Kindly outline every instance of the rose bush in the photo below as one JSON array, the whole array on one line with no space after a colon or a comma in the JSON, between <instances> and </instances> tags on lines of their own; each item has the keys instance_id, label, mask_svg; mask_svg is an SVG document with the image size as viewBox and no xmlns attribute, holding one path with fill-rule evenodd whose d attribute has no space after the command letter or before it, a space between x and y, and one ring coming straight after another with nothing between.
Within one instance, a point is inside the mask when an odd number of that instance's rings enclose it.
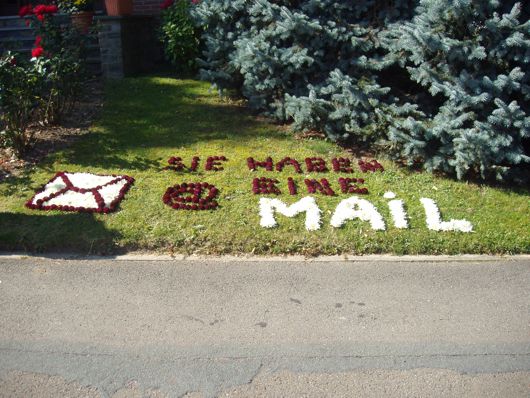
<instances>
[{"instance_id":1,"label":"rose bush","mask_svg":"<svg viewBox=\"0 0 530 398\"><path fill-rule=\"evenodd\" d=\"M16 155L22 156L33 142L33 134L27 128L33 119L39 103L38 93L43 80L42 71L36 64L14 54L8 52L0 58L0 120L1 124L0 133L0 145L9 147L13 149Z\"/></svg>"},{"instance_id":2,"label":"rose bush","mask_svg":"<svg viewBox=\"0 0 530 398\"><path fill-rule=\"evenodd\" d=\"M56 5L37 5L30 11L26 9L23 16L31 27L36 31L37 35L32 55L39 67L45 71L41 92L39 96L41 101L40 110L40 121L50 124L59 123L65 114L71 111L76 101L85 77L84 61L86 50L86 36L81 34L73 26L60 24L54 16L59 11Z\"/></svg>"},{"instance_id":3,"label":"rose bush","mask_svg":"<svg viewBox=\"0 0 530 398\"><path fill-rule=\"evenodd\" d=\"M32 27L37 33L30 59L22 55L7 52L0 57L0 105L2 112L0 118L1 126L0 145L11 147L17 156L22 156L34 142L33 133L27 129L31 123L52 124L60 122L64 115L73 108L84 79L85 38L72 27L60 24L54 17L58 10L56 5L39 4L35 6L28 5L19 9L19 16L25 19L26 25Z\"/></svg>"}]
</instances>

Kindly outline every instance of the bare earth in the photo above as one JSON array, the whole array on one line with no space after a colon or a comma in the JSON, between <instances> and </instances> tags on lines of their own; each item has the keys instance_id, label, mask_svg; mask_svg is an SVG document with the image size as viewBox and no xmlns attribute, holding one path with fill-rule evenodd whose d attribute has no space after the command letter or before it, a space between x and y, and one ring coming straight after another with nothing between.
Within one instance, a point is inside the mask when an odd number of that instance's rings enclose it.
<instances>
[{"instance_id":1,"label":"bare earth","mask_svg":"<svg viewBox=\"0 0 530 398\"><path fill-rule=\"evenodd\" d=\"M36 141L33 146L23 158L17 158L11 149L0 147L0 181L11 176L18 176L26 169L38 164L48 155L57 151L68 147L80 137L88 133L90 127L99 114L103 103L102 84L99 80L92 80L87 83L84 91L74 110L70 115L66 115L65 119L60 125L52 126L47 126L36 124L31 126L30 129L33 133Z\"/></svg>"}]
</instances>

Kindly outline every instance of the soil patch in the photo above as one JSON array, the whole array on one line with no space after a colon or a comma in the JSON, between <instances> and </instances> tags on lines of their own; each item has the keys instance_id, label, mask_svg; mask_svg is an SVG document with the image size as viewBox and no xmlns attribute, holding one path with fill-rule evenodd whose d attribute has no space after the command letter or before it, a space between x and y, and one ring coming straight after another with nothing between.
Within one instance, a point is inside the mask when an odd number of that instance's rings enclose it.
<instances>
[{"instance_id":1,"label":"soil patch","mask_svg":"<svg viewBox=\"0 0 530 398\"><path fill-rule=\"evenodd\" d=\"M61 125L47 126L49 125L34 124L29 127L34 133L35 141L34 145L26 154L23 158L18 158L10 148L0 148L0 182L11 176L17 176L22 175L23 171L39 163L50 154L63 149L69 146L78 139L89 132L89 128L98 116L103 103L103 87L102 82L98 79L87 81L78 101L71 114L66 115Z\"/></svg>"}]
</instances>

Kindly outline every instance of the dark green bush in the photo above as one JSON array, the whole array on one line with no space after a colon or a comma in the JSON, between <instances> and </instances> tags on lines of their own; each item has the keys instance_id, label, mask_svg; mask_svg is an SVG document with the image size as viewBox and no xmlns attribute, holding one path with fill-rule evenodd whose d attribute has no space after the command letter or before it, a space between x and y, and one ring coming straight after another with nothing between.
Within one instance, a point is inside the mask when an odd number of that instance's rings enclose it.
<instances>
[{"instance_id":1,"label":"dark green bush","mask_svg":"<svg viewBox=\"0 0 530 398\"><path fill-rule=\"evenodd\" d=\"M17 57L9 52L0 57L0 118L1 122L0 135L0 145L12 148L18 156L22 156L33 142L33 134L28 130L28 126L34 118L35 113L38 108L39 100L38 94L40 91L43 79L42 72L34 63L29 62L22 57Z\"/></svg>"},{"instance_id":2,"label":"dark green bush","mask_svg":"<svg viewBox=\"0 0 530 398\"><path fill-rule=\"evenodd\" d=\"M192 4L189 0L177 0L164 2L161 18L161 25L159 35L164 47L164 52L167 59L170 63L180 71L191 71L195 69L199 48L199 34L190 17L190 8Z\"/></svg>"}]
</instances>

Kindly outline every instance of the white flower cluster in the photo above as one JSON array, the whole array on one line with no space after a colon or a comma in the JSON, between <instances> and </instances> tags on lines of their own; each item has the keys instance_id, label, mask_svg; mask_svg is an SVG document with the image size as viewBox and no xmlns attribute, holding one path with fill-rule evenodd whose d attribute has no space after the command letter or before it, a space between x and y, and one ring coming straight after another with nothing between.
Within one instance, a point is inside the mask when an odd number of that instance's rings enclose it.
<instances>
[{"instance_id":1,"label":"white flower cluster","mask_svg":"<svg viewBox=\"0 0 530 398\"><path fill-rule=\"evenodd\" d=\"M313 197L305 197L289 206L278 199L260 198L260 214L261 218L260 225L266 228L271 228L277 226L277 223L274 216L274 210L287 217L293 217L301 213L305 212L306 214L305 226L307 230L312 231L320 229L321 219L321 212Z\"/></svg>"},{"instance_id":2,"label":"white flower cluster","mask_svg":"<svg viewBox=\"0 0 530 398\"><path fill-rule=\"evenodd\" d=\"M339 228L348 220L352 220L358 218L364 221L369 221L373 230L385 230L385 224L382 217L373 204L366 200L354 196L340 202L333 215L330 222L333 227Z\"/></svg>"},{"instance_id":3,"label":"white flower cluster","mask_svg":"<svg viewBox=\"0 0 530 398\"><path fill-rule=\"evenodd\" d=\"M466 220L458 220L452 219L446 222L442 221L439 210L436 204L432 199L426 198L421 198L420 201L424 208L426 216L426 223L428 228L435 231L449 231L472 232L473 228L471 223Z\"/></svg>"},{"instance_id":4,"label":"white flower cluster","mask_svg":"<svg viewBox=\"0 0 530 398\"><path fill-rule=\"evenodd\" d=\"M287 217L293 217L301 213L306 212L305 226L307 230L312 231L320 229L321 225L321 212L314 198L308 196L289 206L278 199L260 198L260 226L268 228L276 227L275 211ZM386 227L382 216L374 205L370 201L353 196L341 201L336 208L330 220L330 225L336 228L342 227L346 221L358 219L370 223L372 230L384 231ZM420 200L425 210L427 227L432 230L439 231L449 231L472 232L473 228L469 221L452 219L446 222L442 221L438 207L432 199L422 198ZM403 201L396 199L396 195L392 192L386 192L383 197L390 200L388 206L395 229L408 229L409 225Z\"/></svg>"},{"instance_id":5,"label":"white flower cluster","mask_svg":"<svg viewBox=\"0 0 530 398\"><path fill-rule=\"evenodd\" d=\"M56 206L63 207L67 206L70 207L90 209L98 209L99 205L93 192L79 192L79 189L84 190L89 190L97 188L97 191L103 200L105 208L109 208L112 202L118 198L122 189L128 184L128 180L121 176L103 176L86 173L60 173L46 185L42 191L35 195L31 201L34 206L40 199L43 207ZM59 192L67 188L66 181L69 181L74 188L61 193Z\"/></svg>"},{"instance_id":6,"label":"white flower cluster","mask_svg":"<svg viewBox=\"0 0 530 398\"><path fill-rule=\"evenodd\" d=\"M394 222L394 226L399 229L408 229L408 223L406 213L404 207L404 202L401 200L391 200L388 204L389 209ZM386 199L393 199L396 197L395 193L389 191L382 196Z\"/></svg>"}]
</instances>

